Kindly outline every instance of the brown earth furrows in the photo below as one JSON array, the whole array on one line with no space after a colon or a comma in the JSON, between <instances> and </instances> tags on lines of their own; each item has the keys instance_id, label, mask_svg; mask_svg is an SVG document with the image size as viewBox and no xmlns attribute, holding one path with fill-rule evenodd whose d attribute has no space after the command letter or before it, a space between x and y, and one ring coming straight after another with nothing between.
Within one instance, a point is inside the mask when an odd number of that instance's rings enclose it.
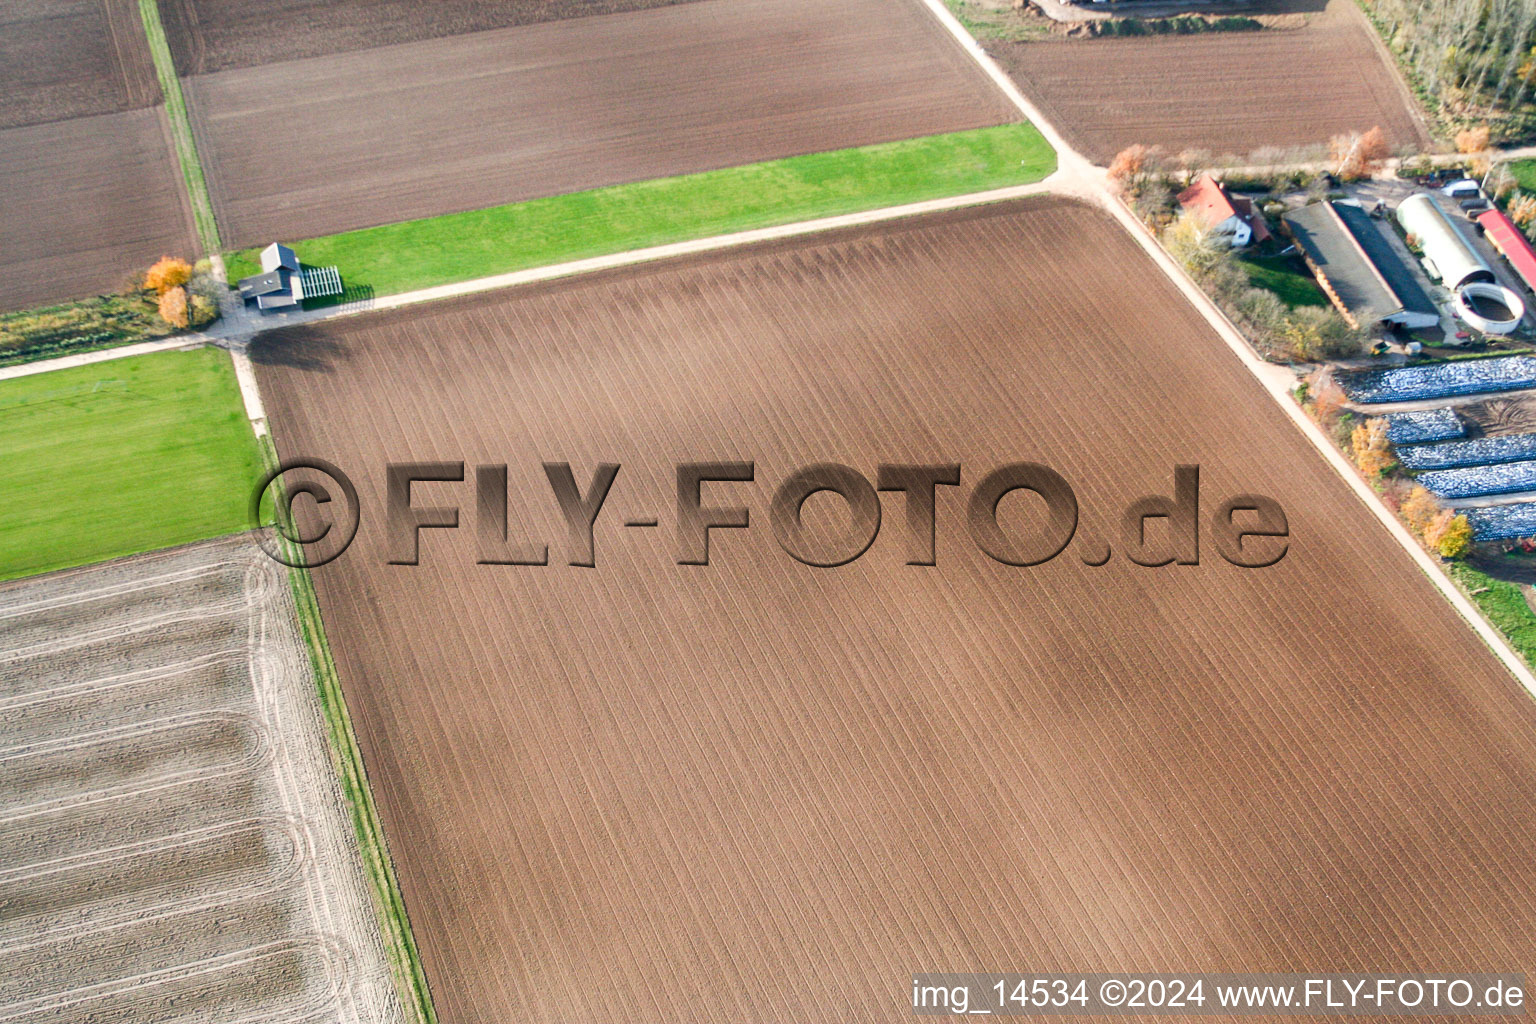
<instances>
[{"instance_id":1,"label":"brown earth furrows","mask_svg":"<svg viewBox=\"0 0 1536 1024\"><path fill-rule=\"evenodd\" d=\"M132 273L163 255L194 256L199 250L179 172L171 154L163 108L156 107L0 131L0 311L25 308L107 292L121 287Z\"/></svg>"},{"instance_id":2,"label":"brown earth furrows","mask_svg":"<svg viewBox=\"0 0 1536 1024\"><path fill-rule=\"evenodd\" d=\"M1168 281L1105 214L1060 199L1042 199L263 335L253 354L280 451L334 460L358 483L365 519L354 547L314 578L441 1020L455 1021L908 1020L911 973L923 970L1529 970L1536 961L1529 835L1536 822L1536 707ZM1169 493L1175 463L1199 463L1205 512L1233 493L1258 490L1284 503L1293 534L1288 557L1265 571L1225 565L1207 541L1199 567L1085 566L1076 545L1050 565L1018 570L987 560L964 532L961 494L940 489L937 567L907 567L900 496L886 498L885 529L862 559L836 570L808 569L777 549L765 515L771 489L794 468L829 459L872 475L878 462L962 462L966 488L1003 462L1044 461L1071 480L1083 509L1080 536L1118 541L1119 512L1139 494ZM548 568L475 566L473 485L417 484L417 505L458 504L464 529L424 532L420 567L385 565L382 476L386 460L509 462L511 536L551 543ZM753 458L756 483L706 485L705 504L750 506L752 528L713 534L711 567L677 566L672 511L677 462ZM583 488L597 461L623 464L596 528L597 568L567 567L566 534L539 463L569 459ZM1009 532L1038 514L1014 497L1002 506ZM659 513L657 531L619 525Z\"/></svg>"},{"instance_id":3,"label":"brown earth furrows","mask_svg":"<svg viewBox=\"0 0 1536 1024\"><path fill-rule=\"evenodd\" d=\"M415 0L271 0L255 5L234 0L159 0L159 6L178 74L186 76L514 26L666 6L690 0L437 0L426 4Z\"/></svg>"},{"instance_id":4,"label":"brown earth furrows","mask_svg":"<svg viewBox=\"0 0 1536 1024\"><path fill-rule=\"evenodd\" d=\"M0 4L0 97L0 130L96 114L116 113L159 104L161 96L135 0L3 0Z\"/></svg>"},{"instance_id":5,"label":"brown earth furrows","mask_svg":"<svg viewBox=\"0 0 1536 1024\"><path fill-rule=\"evenodd\" d=\"M194 125L224 241L235 247L306 237L619 183L1014 121L1019 116L952 41L910 0L848 0L832 12L812 0L706 0L679 6L476 33L191 78L187 84Z\"/></svg>"},{"instance_id":6,"label":"brown earth furrows","mask_svg":"<svg viewBox=\"0 0 1536 1024\"><path fill-rule=\"evenodd\" d=\"M1098 163L1106 163L1121 149L1131 144L1162 145L1171 155L1190 149L1244 156L1264 148L1322 145L1337 133L1380 126L1393 146L1426 146L1428 139L1409 93L1379 50L1371 27L1352 0L1333 0L1303 28L1175 36L1074 39L1029 43L987 42L986 49L1077 149Z\"/></svg>"}]
</instances>

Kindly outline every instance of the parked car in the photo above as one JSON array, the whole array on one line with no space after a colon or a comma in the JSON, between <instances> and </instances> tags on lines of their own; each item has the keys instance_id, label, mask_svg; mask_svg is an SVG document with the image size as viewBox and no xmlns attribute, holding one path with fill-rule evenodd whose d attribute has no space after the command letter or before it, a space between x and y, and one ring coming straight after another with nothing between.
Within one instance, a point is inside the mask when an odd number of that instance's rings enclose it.
<instances>
[{"instance_id":1,"label":"parked car","mask_svg":"<svg viewBox=\"0 0 1536 1024\"><path fill-rule=\"evenodd\" d=\"M1446 196L1457 199L1481 198L1482 194L1480 185L1477 180L1469 178L1464 178L1452 182L1442 187L1441 192Z\"/></svg>"}]
</instances>

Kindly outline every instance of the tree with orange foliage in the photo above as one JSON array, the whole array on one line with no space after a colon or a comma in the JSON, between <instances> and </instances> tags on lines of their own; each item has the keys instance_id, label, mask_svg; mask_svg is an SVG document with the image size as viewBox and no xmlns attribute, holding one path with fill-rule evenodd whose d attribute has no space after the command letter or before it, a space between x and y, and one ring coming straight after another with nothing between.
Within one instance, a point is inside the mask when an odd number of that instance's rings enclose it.
<instances>
[{"instance_id":1,"label":"tree with orange foliage","mask_svg":"<svg viewBox=\"0 0 1536 1024\"><path fill-rule=\"evenodd\" d=\"M1330 143L1330 157L1336 168L1335 173L1340 177L1350 179L1368 177L1377 173L1390 153L1385 133L1377 126L1364 133L1350 132L1334 136Z\"/></svg>"},{"instance_id":2,"label":"tree with orange foliage","mask_svg":"<svg viewBox=\"0 0 1536 1024\"><path fill-rule=\"evenodd\" d=\"M1422 486L1415 486L1401 506L1401 514L1412 530L1422 536L1441 511L1440 506L1434 495Z\"/></svg>"},{"instance_id":3,"label":"tree with orange foliage","mask_svg":"<svg viewBox=\"0 0 1536 1024\"><path fill-rule=\"evenodd\" d=\"M1354 429L1351 437L1354 460L1366 477L1372 480L1379 477L1395 462L1387 434L1387 421L1383 417L1370 418Z\"/></svg>"},{"instance_id":4,"label":"tree with orange foliage","mask_svg":"<svg viewBox=\"0 0 1536 1024\"><path fill-rule=\"evenodd\" d=\"M1522 228L1529 228L1536 220L1536 196L1523 193L1516 197L1509 203L1508 216L1513 223Z\"/></svg>"},{"instance_id":5,"label":"tree with orange foliage","mask_svg":"<svg viewBox=\"0 0 1536 1024\"><path fill-rule=\"evenodd\" d=\"M173 327L185 328L189 325L188 308L188 295L186 289L180 285L168 289L160 296L158 310L160 317Z\"/></svg>"},{"instance_id":6,"label":"tree with orange foliage","mask_svg":"<svg viewBox=\"0 0 1536 1024\"><path fill-rule=\"evenodd\" d=\"M1120 151L1113 159L1108 169L1108 177L1119 186L1121 190L1133 194L1137 193L1155 171L1156 155L1153 149L1141 144L1133 144Z\"/></svg>"},{"instance_id":7,"label":"tree with orange foliage","mask_svg":"<svg viewBox=\"0 0 1536 1024\"><path fill-rule=\"evenodd\" d=\"M1485 152L1489 147L1491 130L1485 125L1464 129L1455 136L1455 142L1458 153L1469 155Z\"/></svg>"},{"instance_id":8,"label":"tree with orange foliage","mask_svg":"<svg viewBox=\"0 0 1536 1024\"><path fill-rule=\"evenodd\" d=\"M183 287L190 281L192 274L192 267L186 260L170 257L163 257L150 267L145 276L145 287L163 297L172 289Z\"/></svg>"},{"instance_id":9,"label":"tree with orange foliage","mask_svg":"<svg viewBox=\"0 0 1536 1024\"><path fill-rule=\"evenodd\" d=\"M1472 545L1474 534L1467 516L1463 514L1454 514L1449 510L1445 510L1442 521L1437 519L1438 526L1437 535L1432 544L1441 556L1448 559L1455 559L1464 556Z\"/></svg>"}]
</instances>

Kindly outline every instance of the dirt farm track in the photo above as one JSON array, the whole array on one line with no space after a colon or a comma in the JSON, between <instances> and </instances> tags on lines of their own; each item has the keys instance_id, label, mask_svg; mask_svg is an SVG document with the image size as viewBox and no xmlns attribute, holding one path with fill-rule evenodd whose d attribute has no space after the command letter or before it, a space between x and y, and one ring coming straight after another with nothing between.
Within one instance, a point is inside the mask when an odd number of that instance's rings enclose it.
<instances>
[{"instance_id":1,"label":"dirt farm track","mask_svg":"<svg viewBox=\"0 0 1536 1024\"><path fill-rule=\"evenodd\" d=\"M1107 164L1119 150L1134 143L1162 146L1170 155L1194 148L1216 155L1245 155L1264 147L1290 148L1326 143L1333 134L1381 126L1393 146L1427 145L1428 139L1410 96L1376 43L1374 31L1352 0L1327 0L1326 10L1310 14L1305 28L1179 36L1079 39L1026 43L989 42L985 47L1076 147L1096 162ZM1311 9L1319 3L1276 0L1274 10Z\"/></svg>"},{"instance_id":2,"label":"dirt farm track","mask_svg":"<svg viewBox=\"0 0 1536 1024\"><path fill-rule=\"evenodd\" d=\"M846 0L833 10L816 0L701 0L695 3L482 31L196 76L187 80L190 108L224 241L235 247L306 237L590 188L794 155L1016 121L1019 116L916 0Z\"/></svg>"},{"instance_id":3,"label":"dirt farm track","mask_svg":"<svg viewBox=\"0 0 1536 1024\"><path fill-rule=\"evenodd\" d=\"M1087 207L1041 199L265 335L253 354L281 453L327 458L352 474L366 510L382 510L385 461L446 459L509 464L511 537L550 543L548 567L476 566L473 484L417 484L416 505L459 505L464 529L423 532L421 566L387 566L382 515L366 515L355 546L316 575L319 597L441 1019L459 1024L626 1020L907 1020L913 972L1050 968L1076 970L1535 969L1536 707L1116 223ZM1198 567L1087 566L1087 542L1045 566L1011 569L981 556L963 528L963 497L989 469L1020 459L1049 464L1076 488L1083 540L1117 538L1119 513L1138 495L1169 493L1175 463L1200 464L1203 507L1257 489L1285 505L1291 552L1273 569L1238 570L1205 545ZM864 557L838 569L808 569L781 552L767 523L768 496L794 468L841 461L872 477L877 462L961 462L963 488L939 488L936 567L907 566L901 495L885 495L885 527ZM710 566L676 565L674 467L680 462L755 459L756 482L706 485L705 505L748 505L751 528L712 532ZM623 465L596 525L596 568L575 568L540 462L568 459L583 490L598 461ZM1020 496L1002 504L1004 531L1027 530L1039 513ZM812 525L836 518L813 498ZM658 515L659 530L621 525Z\"/></svg>"}]
</instances>

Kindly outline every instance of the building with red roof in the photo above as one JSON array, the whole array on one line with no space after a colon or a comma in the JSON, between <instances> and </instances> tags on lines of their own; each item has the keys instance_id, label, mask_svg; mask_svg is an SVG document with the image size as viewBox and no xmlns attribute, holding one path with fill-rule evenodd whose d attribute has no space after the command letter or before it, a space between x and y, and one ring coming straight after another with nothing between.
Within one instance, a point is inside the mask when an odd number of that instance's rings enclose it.
<instances>
[{"instance_id":1,"label":"building with red roof","mask_svg":"<svg viewBox=\"0 0 1536 1024\"><path fill-rule=\"evenodd\" d=\"M1263 216L1255 213L1251 201L1245 198L1232 196L1221 183L1210 174L1206 172L1177 198L1186 215L1195 217L1216 235L1228 239L1231 246L1237 248L1256 242L1261 242L1271 237Z\"/></svg>"},{"instance_id":2,"label":"building with red roof","mask_svg":"<svg viewBox=\"0 0 1536 1024\"><path fill-rule=\"evenodd\" d=\"M1506 259L1529 289L1536 293L1536 251L1521 232L1505 214L1494 208L1477 217L1477 223L1483 228L1485 236Z\"/></svg>"}]
</instances>

